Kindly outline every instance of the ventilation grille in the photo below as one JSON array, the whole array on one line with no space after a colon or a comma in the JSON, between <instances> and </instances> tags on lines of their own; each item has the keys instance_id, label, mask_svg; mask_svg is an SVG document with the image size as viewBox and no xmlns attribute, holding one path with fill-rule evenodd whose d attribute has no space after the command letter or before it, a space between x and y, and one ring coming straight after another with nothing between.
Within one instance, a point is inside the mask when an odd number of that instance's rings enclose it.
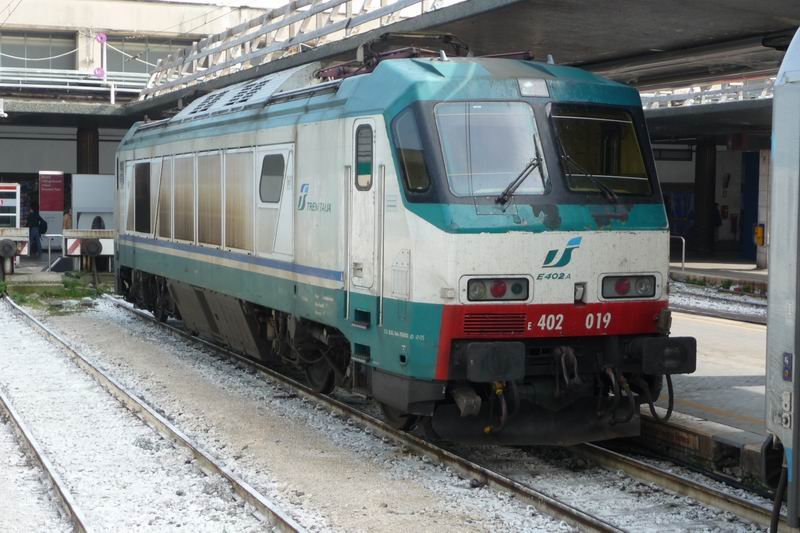
<instances>
[{"instance_id":1,"label":"ventilation grille","mask_svg":"<svg viewBox=\"0 0 800 533\"><path fill-rule=\"evenodd\" d=\"M210 95L199 105L190 112L191 115L193 115L206 112L219 100L228 92L223 90L222 92L214 93Z\"/></svg>"},{"instance_id":2,"label":"ventilation grille","mask_svg":"<svg viewBox=\"0 0 800 533\"><path fill-rule=\"evenodd\" d=\"M246 103L250 98L263 88L270 80L268 77L259 81L250 83L246 85L241 89L227 102L223 105L230 106Z\"/></svg>"},{"instance_id":3,"label":"ventilation grille","mask_svg":"<svg viewBox=\"0 0 800 533\"><path fill-rule=\"evenodd\" d=\"M464 318L463 334L472 335L494 335L524 334L526 327L526 314L467 314Z\"/></svg>"}]
</instances>

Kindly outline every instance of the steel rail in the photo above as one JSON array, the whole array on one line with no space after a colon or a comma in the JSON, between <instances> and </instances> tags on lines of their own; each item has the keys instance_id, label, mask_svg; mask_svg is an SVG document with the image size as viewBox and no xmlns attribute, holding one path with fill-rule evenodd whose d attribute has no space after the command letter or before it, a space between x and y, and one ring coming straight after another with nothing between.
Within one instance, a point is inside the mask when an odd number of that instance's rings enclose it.
<instances>
[{"instance_id":1,"label":"steel rail","mask_svg":"<svg viewBox=\"0 0 800 533\"><path fill-rule=\"evenodd\" d=\"M304 385L276 371L242 355L190 334L179 328L160 322L147 312L134 308L128 303L105 294L108 301L142 319L160 326L185 339L189 340L245 365L292 389L304 398L322 403L338 414L354 420L357 424L407 447L416 453L430 457L468 477L476 479L496 489L508 491L523 499L542 512L564 520L574 526L583 529L620 531L617 527L567 504L432 444L413 435L393 429L382 421L336 399L316 393ZM676 493L696 500L710 507L729 512L745 520L764 526L770 526L771 510L746 500L704 485L647 463L592 444L583 444L570 448L577 454L607 469L622 471L632 478L651 483ZM579 512L580 518L589 522L568 519L568 513ZM791 531L782 515L779 531Z\"/></svg>"},{"instance_id":2,"label":"steel rail","mask_svg":"<svg viewBox=\"0 0 800 533\"><path fill-rule=\"evenodd\" d=\"M84 371L93 378L128 410L169 440L188 450L204 472L221 476L228 481L236 494L255 508L272 527L283 532L292 533L305 531L296 522L265 497L225 467L216 463L210 455L201 449L182 432L164 417L159 414L150 406L137 398L111 377L95 366L68 341L50 329L14 302L9 296L5 297L15 313L29 323L47 339L63 348L69 357Z\"/></svg>"},{"instance_id":3,"label":"steel rail","mask_svg":"<svg viewBox=\"0 0 800 533\"><path fill-rule=\"evenodd\" d=\"M65 484L43 452L42 449L16 411L7 397L0 391L0 415L9 420L25 454L31 461L39 466L54 491L59 504L62 509L66 514L74 529L78 533L84 533L92 531L86 526L86 522L81 512L75 503L73 497L68 491Z\"/></svg>"},{"instance_id":4,"label":"steel rail","mask_svg":"<svg viewBox=\"0 0 800 533\"><path fill-rule=\"evenodd\" d=\"M584 444L571 448L579 455L605 468L613 470L620 470L631 477L646 482L653 483L683 496L691 498L711 507L732 513L745 520L756 523L761 526L769 527L771 516L771 510L730 494L725 493L692 480L672 473L653 465L593 444ZM788 527L785 516L781 516L779 531L794 531Z\"/></svg>"},{"instance_id":5,"label":"steel rail","mask_svg":"<svg viewBox=\"0 0 800 533\"><path fill-rule=\"evenodd\" d=\"M609 532L621 532L620 528L586 512L480 465L413 435L393 428L384 422L341 401L315 392L303 384L249 358L191 334L177 327L160 322L148 313L132 307L128 303L108 295L103 295L106 300L142 319L165 329L176 335L213 351L223 357L241 364L264 375L270 380L290 389L301 398L324 405L329 411L353 421L357 425L408 449L418 455L427 457L469 479L473 479L493 489L508 492L543 513L561 520L582 531Z\"/></svg>"}]
</instances>

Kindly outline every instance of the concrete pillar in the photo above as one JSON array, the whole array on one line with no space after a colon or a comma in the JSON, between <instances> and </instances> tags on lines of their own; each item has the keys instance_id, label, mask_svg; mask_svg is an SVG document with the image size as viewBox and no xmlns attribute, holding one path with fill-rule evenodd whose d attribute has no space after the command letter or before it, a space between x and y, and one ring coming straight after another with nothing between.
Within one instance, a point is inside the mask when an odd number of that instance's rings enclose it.
<instances>
[{"instance_id":1,"label":"concrete pillar","mask_svg":"<svg viewBox=\"0 0 800 533\"><path fill-rule=\"evenodd\" d=\"M770 207L770 184L771 180L770 169L770 150L760 150L760 156L759 179L758 206L758 219L757 223L765 226L765 242L764 246L757 246L757 256L756 258L757 268L768 268L768 262L770 235L769 215Z\"/></svg>"},{"instance_id":2,"label":"concrete pillar","mask_svg":"<svg viewBox=\"0 0 800 533\"><path fill-rule=\"evenodd\" d=\"M89 126L80 126L77 131L77 173L90 174L99 174L99 133L97 127Z\"/></svg>"},{"instance_id":3,"label":"concrete pillar","mask_svg":"<svg viewBox=\"0 0 800 533\"><path fill-rule=\"evenodd\" d=\"M712 139L699 139L696 147L694 192L695 196L695 217L694 234L695 242L694 246L698 252L711 254L714 250L716 227L715 199L716 185L716 142Z\"/></svg>"}]
</instances>

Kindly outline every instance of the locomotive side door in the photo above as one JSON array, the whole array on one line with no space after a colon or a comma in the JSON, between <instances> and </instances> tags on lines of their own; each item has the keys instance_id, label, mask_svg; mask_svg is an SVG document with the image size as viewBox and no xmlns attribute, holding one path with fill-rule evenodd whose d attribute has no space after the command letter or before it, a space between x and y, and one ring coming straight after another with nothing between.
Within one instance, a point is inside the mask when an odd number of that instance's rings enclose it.
<instances>
[{"instance_id":1,"label":"locomotive side door","mask_svg":"<svg viewBox=\"0 0 800 533\"><path fill-rule=\"evenodd\" d=\"M372 289L375 284L377 261L376 247L377 223L376 202L378 186L375 182L376 171L375 156L375 131L374 120L356 120L353 124L351 150L351 169L349 173L350 215L349 226L350 254L348 268L353 288Z\"/></svg>"}]
</instances>

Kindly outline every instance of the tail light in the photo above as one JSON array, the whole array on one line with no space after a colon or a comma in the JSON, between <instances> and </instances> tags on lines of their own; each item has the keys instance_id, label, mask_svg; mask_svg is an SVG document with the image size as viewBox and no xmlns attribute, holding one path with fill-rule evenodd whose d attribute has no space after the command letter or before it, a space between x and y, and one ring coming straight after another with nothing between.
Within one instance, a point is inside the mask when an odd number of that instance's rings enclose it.
<instances>
[{"instance_id":1,"label":"tail light","mask_svg":"<svg viewBox=\"0 0 800 533\"><path fill-rule=\"evenodd\" d=\"M529 295L529 281L525 278L490 278L488 279L472 279L468 281L467 290L467 297L469 301L523 301L528 299Z\"/></svg>"},{"instance_id":2,"label":"tail light","mask_svg":"<svg viewBox=\"0 0 800 533\"><path fill-rule=\"evenodd\" d=\"M655 296L656 286L656 281L654 276L608 276L603 279L602 284L602 296L609 299L616 298L647 298Z\"/></svg>"}]
</instances>

